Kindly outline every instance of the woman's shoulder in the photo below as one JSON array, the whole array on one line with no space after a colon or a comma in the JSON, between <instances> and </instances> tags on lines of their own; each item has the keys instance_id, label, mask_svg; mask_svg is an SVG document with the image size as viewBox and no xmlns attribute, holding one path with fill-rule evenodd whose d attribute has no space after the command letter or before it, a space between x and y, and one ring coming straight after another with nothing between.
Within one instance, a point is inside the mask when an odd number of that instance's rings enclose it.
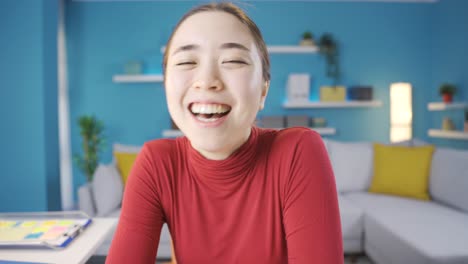
<instances>
[{"instance_id":1,"label":"woman's shoulder","mask_svg":"<svg viewBox=\"0 0 468 264\"><path fill-rule=\"evenodd\" d=\"M262 133L265 137L269 135L270 142L273 146L296 147L298 143L302 143L304 140L308 141L321 142L322 140L320 134L313 130L309 128L303 127L293 127L287 128L277 130L267 129L263 129L263 133Z\"/></svg>"},{"instance_id":2,"label":"woman's shoulder","mask_svg":"<svg viewBox=\"0 0 468 264\"><path fill-rule=\"evenodd\" d=\"M148 141L147 141L144 143L145 147L153 150L153 149L161 151L167 151L173 148L175 145L178 138L161 138L159 139L155 139Z\"/></svg>"},{"instance_id":3,"label":"woman's shoulder","mask_svg":"<svg viewBox=\"0 0 468 264\"><path fill-rule=\"evenodd\" d=\"M260 144L261 148L267 155L270 159L289 160L306 151L314 150L322 147L319 145L324 145L322 138L317 132L309 128L301 127L292 127L278 130L268 129L261 129L260 135Z\"/></svg>"},{"instance_id":4,"label":"woman's shoulder","mask_svg":"<svg viewBox=\"0 0 468 264\"><path fill-rule=\"evenodd\" d=\"M180 144L183 144L184 137L178 138L169 138L155 139L145 142L142 149L143 152L152 157L152 159L167 159L165 158L171 159L175 155L179 154L181 150Z\"/></svg>"}]
</instances>

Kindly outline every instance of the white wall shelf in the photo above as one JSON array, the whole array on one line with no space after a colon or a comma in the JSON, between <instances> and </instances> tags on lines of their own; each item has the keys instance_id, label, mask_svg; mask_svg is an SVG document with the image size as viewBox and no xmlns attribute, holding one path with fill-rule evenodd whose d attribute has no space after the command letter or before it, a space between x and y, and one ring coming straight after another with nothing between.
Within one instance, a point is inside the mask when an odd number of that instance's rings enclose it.
<instances>
[{"instance_id":1,"label":"white wall shelf","mask_svg":"<svg viewBox=\"0 0 468 264\"><path fill-rule=\"evenodd\" d=\"M170 138L179 137L185 135L179 130L175 130L172 129L168 130L163 130L162 135L162 136L166 138ZM315 131L321 135L332 135L336 134L336 129L334 128L328 127L325 127L321 128L309 128ZM277 129L279 128L274 128Z\"/></svg>"},{"instance_id":2,"label":"white wall shelf","mask_svg":"<svg viewBox=\"0 0 468 264\"><path fill-rule=\"evenodd\" d=\"M118 83L152 83L163 82L163 75L159 74L142 74L140 75L114 75L113 78L113 82Z\"/></svg>"},{"instance_id":3,"label":"white wall shelf","mask_svg":"<svg viewBox=\"0 0 468 264\"><path fill-rule=\"evenodd\" d=\"M459 109L463 109L468 108L468 103L463 102L453 103L434 102L432 102L428 104L427 107L429 111L439 111L446 110Z\"/></svg>"},{"instance_id":4,"label":"white wall shelf","mask_svg":"<svg viewBox=\"0 0 468 264\"><path fill-rule=\"evenodd\" d=\"M438 138L456 139L463 140L468 140L468 132L458 131L449 131L433 129L430 129L428 132L428 136Z\"/></svg>"},{"instance_id":5,"label":"white wall shelf","mask_svg":"<svg viewBox=\"0 0 468 264\"><path fill-rule=\"evenodd\" d=\"M320 49L316 46L301 46L295 45L297 46L267 46L269 53L286 53L284 54L291 53L317 53L319 50Z\"/></svg>"},{"instance_id":6,"label":"white wall shelf","mask_svg":"<svg viewBox=\"0 0 468 264\"><path fill-rule=\"evenodd\" d=\"M170 129L168 130L163 130L162 135L162 136L166 138L170 138L179 137L185 135L179 130Z\"/></svg>"},{"instance_id":7,"label":"white wall shelf","mask_svg":"<svg viewBox=\"0 0 468 264\"><path fill-rule=\"evenodd\" d=\"M323 127L317 128L309 127L309 129L313 130L320 134L321 135L335 135L336 133L336 128L328 127ZM283 128L273 128L276 129L285 129Z\"/></svg>"},{"instance_id":8,"label":"white wall shelf","mask_svg":"<svg viewBox=\"0 0 468 264\"><path fill-rule=\"evenodd\" d=\"M336 133L336 128L328 127L323 127L317 128L309 127L310 129L315 131L321 135L335 135Z\"/></svg>"},{"instance_id":9,"label":"white wall shelf","mask_svg":"<svg viewBox=\"0 0 468 264\"><path fill-rule=\"evenodd\" d=\"M283 104L284 109L285 108L339 108L362 107L378 107L382 106L382 101L376 100L372 101L354 101L332 102L311 102L313 101L307 102L287 102Z\"/></svg>"},{"instance_id":10,"label":"white wall shelf","mask_svg":"<svg viewBox=\"0 0 468 264\"><path fill-rule=\"evenodd\" d=\"M285 53L283 54L292 53L303 53L301 54L307 53L315 53L319 52L319 48L316 46L309 46L289 45L283 45L285 46L277 45L270 45L272 46L267 46L267 49L269 53ZM161 53L164 53L165 49L164 45L162 48L161 46Z\"/></svg>"},{"instance_id":11,"label":"white wall shelf","mask_svg":"<svg viewBox=\"0 0 468 264\"><path fill-rule=\"evenodd\" d=\"M321 128L309 128L317 132L321 135L335 135L336 133L336 129L334 128L328 127L325 127Z\"/></svg>"}]
</instances>

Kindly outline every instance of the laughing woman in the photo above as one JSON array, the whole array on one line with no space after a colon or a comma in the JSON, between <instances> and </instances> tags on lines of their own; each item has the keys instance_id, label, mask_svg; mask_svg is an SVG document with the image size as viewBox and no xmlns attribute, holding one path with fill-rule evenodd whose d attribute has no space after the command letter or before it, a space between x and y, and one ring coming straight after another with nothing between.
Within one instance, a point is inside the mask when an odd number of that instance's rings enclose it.
<instances>
[{"instance_id":1,"label":"laughing woman","mask_svg":"<svg viewBox=\"0 0 468 264\"><path fill-rule=\"evenodd\" d=\"M168 41L163 62L168 109L173 120L186 136L175 139L160 139L145 143L133 167L126 186L119 223L107 259L107 263L155 263L162 225L167 222L172 239L178 264L205 263L251 263L280 264L343 263L342 237L335 182L330 163L321 137L314 131L304 128L292 128L281 130L261 129L253 125L257 112L263 108L268 91L270 80L268 52L260 31L252 20L237 6L227 3L216 3L199 6L189 11L179 22Z\"/></svg>"}]
</instances>

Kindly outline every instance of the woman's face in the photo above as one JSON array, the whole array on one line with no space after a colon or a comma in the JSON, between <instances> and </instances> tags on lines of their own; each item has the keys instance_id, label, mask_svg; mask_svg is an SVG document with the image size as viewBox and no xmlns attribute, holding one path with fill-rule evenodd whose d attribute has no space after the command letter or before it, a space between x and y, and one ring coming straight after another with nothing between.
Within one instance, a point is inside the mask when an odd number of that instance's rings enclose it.
<instances>
[{"instance_id":1,"label":"woman's face","mask_svg":"<svg viewBox=\"0 0 468 264\"><path fill-rule=\"evenodd\" d=\"M262 108L268 89L268 83L263 80L261 59L253 38L247 26L243 24L234 16L225 12L213 11L205 11L191 16L182 23L173 36L168 52L165 80L166 94L169 111L174 121L190 141L192 146L206 158L218 160L226 158L247 140L258 110Z\"/></svg>"}]
</instances>

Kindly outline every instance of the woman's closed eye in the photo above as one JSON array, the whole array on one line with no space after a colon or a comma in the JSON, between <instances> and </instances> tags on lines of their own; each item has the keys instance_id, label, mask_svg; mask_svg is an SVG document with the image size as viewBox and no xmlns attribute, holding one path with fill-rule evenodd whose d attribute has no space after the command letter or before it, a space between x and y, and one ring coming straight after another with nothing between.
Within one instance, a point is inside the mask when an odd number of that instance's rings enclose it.
<instances>
[{"instance_id":1,"label":"woman's closed eye","mask_svg":"<svg viewBox=\"0 0 468 264\"><path fill-rule=\"evenodd\" d=\"M176 64L177 66L190 65L195 65L196 63L192 61L188 61L184 62L181 62Z\"/></svg>"},{"instance_id":2,"label":"woman's closed eye","mask_svg":"<svg viewBox=\"0 0 468 264\"><path fill-rule=\"evenodd\" d=\"M248 63L242 60L225 60L227 61L223 61L223 63L228 63L243 64L248 64Z\"/></svg>"}]
</instances>

